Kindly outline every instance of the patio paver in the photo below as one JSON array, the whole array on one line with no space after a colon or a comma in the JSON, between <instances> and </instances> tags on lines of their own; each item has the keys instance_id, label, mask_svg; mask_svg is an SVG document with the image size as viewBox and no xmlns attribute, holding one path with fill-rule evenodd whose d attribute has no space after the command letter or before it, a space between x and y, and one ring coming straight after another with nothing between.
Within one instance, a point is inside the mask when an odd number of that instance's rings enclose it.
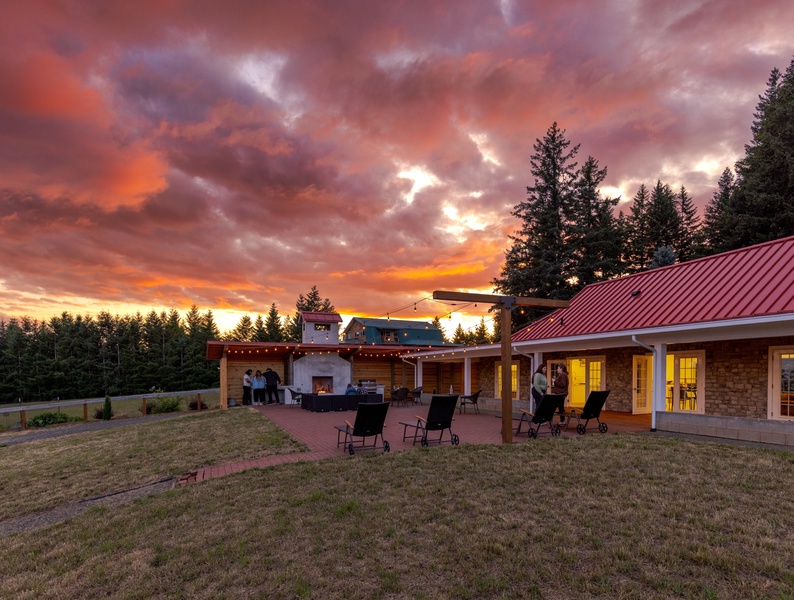
<instances>
[{"instance_id":1,"label":"patio paver","mask_svg":"<svg viewBox=\"0 0 794 600\"><path fill-rule=\"evenodd\" d=\"M337 446L337 434L336 425L342 425L346 420L352 423L355 419L355 411L327 412L310 412L293 405L271 405L258 407L239 407L230 410L243 410L248 409L260 411L285 431L308 446L309 452L274 455L257 459L248 459L225 464L209 466L184 475L178 480L180 485L223 476L253 468L263 468L285 463L337 457L341 458L351 456L342 448ZM459 436L461 444L502 444L501 417L497 415L468 413L456 414L452 426L452 431ZM421 447L413 444L411 439L402 441L404 427L400 422L415 422L417 416L427 417L428 408L426 404L417 406L390 406L387 416L384 437L389 443L392 452L408 450ZM602 421L608 423L610 433L650 431L651 415L630 415L623 413L603 411ZM603 435L598 432L596 423L592 420L585 435ZM530 439L523 432L521 436L514 436L514 443L526 443ZM562 431L562 436L578 436L573 427ZM445 440L449 440L449 432L445 432ZM549 436L546 432L540 436Z\"/></svg>"}]
</instances>

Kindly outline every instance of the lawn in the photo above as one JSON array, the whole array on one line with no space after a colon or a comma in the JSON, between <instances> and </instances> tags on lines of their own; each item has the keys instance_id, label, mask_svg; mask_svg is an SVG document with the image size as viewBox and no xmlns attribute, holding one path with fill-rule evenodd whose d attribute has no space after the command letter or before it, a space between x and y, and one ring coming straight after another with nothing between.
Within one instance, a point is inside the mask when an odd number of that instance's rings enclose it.
<instances>
[{"instance_id":1,"label":"lawn","mask_svg":"<svg viewBox=\"0 0 794 600\"><path fill-rule=\"evenodd\" d=\"M101 507L44 530L29 531L5 537L0 552L0 598L406 598L794 598L794 455L787 452L660 438L647 433L536 439L511 446L432 447L388 454L375 453L253 470L180 488L121 507ZM230 428L205 444L235 438L240 423L219 419ZM18 452L34 452L44 463L55 459L40 447L62 442L51 440ZM139 459L119 457L118 469L132 468ZM183 437L169 429L175 422L165 422L162 437ZM192 418L211 424L212 414ZM190 432L203 439L203 427Z\"/></svg>"}]
</instances>

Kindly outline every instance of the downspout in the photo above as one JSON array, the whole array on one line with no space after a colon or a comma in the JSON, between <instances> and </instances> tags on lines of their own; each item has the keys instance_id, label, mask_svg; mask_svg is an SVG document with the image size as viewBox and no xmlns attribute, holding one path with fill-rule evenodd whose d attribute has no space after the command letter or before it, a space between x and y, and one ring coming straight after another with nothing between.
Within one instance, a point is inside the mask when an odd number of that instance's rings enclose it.
<instances>
[{"instance_id":1,"label":"downspout","mask_svg":"<svg viewBox=\"0 0 794 600\"><path fill-rule=\"evenodd\" d=\"M648 350L652 353L653 359L652 363L654 366L655 371L657 350L653 347L640 341L636 337L636 335L632 335L632 342ZM652 408L651 412L652 416L651 431L654 432L656 431L656 415L655 396L652 389Z\"/></svg>"},{"instance_id":2,"label":"downspout","mask_svg":"<svg viewBox=\"0 0 794 600\"><path fill-rule=\"evenodd\" d=\"M417 382L418 365L410 362L405 357L401 356L401 360L405 363L413 367L414 367L414 382L413 386L414 388L418 387Z\"/></svg>"}]
</instances>

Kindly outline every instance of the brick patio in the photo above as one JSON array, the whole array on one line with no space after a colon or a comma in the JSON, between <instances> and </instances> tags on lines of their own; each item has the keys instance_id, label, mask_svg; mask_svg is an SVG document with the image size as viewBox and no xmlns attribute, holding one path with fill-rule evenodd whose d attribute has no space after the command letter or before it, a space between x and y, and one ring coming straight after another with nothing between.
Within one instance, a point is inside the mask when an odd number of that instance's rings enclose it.
<instances>
[{"instance_id":1,"label":"brick patio","mask_svg":"<svg viewBox=\"0 0 794 600\"><path fill-rule=\"evenodd\" d=\"M223 476L253 468L261 468L285 463L335 457L351 457L343 448L337 446L337 434L336 425L343 425L345 420L354 423L355 411L331 412L310 412L293 405L269 405L271 406L231 408L231 410L259 410L277 425L310 448L309 452L270 456L262 458L206 467L185 475L179 481L180 485ZM493 414L475 414L470 411L463 414L456 413L451 431L459 436L461 444L502 444L501 417ZM390 406L386 421L384 436L389 443L392 452L418 448L420 444L414 446L411 439L403 441L404 426L400 422L416 422L416 416L426 417L428 408L426 404L414 406ZM609 425L608 434L624 432L650 431L651 415L631 415L624 413L603 411L600 419ZM597 423L592 420L588 426L586 435L599 435ZM525 425L520 436L514 436L514 443L528 443ZM563 436L578 436L573 426L562 432ZM549 437L548 428L543 426L540 437ZM445 432L444 440L449 440L449 433ZM436 436L438 432L430 432Z\"/></svg>"}]
</instances>

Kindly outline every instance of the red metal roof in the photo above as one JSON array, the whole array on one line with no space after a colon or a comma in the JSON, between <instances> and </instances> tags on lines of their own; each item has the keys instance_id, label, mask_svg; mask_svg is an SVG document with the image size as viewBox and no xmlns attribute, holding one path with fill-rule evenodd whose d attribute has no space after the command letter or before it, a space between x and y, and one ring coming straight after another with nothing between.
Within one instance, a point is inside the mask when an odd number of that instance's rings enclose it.
<instances>
[{"instance_id":1,"label":"red metal roof","mask_svg":"<svg viewBox=\"0 0 794 600\"><path fill-rule=\"evenodd\" d=\"M308 311L302 311L301 314L302 319L306 322L321 323L326 323L343 322L341 316L337 313L312 312Z\"/></svg>"},{"instance_id":2,"label":"red metal roof","mask_svg":"<svg viewBox=\"0 0 794 600\"><path fill-rule=\"evenodd\" d=\"M794 313L794 236L696 260L589 285L573 298L568 308L558 310L512 335L513 342L625 331L656 327L675 326L742 318Z\"/></svg>"}]
</instances>

